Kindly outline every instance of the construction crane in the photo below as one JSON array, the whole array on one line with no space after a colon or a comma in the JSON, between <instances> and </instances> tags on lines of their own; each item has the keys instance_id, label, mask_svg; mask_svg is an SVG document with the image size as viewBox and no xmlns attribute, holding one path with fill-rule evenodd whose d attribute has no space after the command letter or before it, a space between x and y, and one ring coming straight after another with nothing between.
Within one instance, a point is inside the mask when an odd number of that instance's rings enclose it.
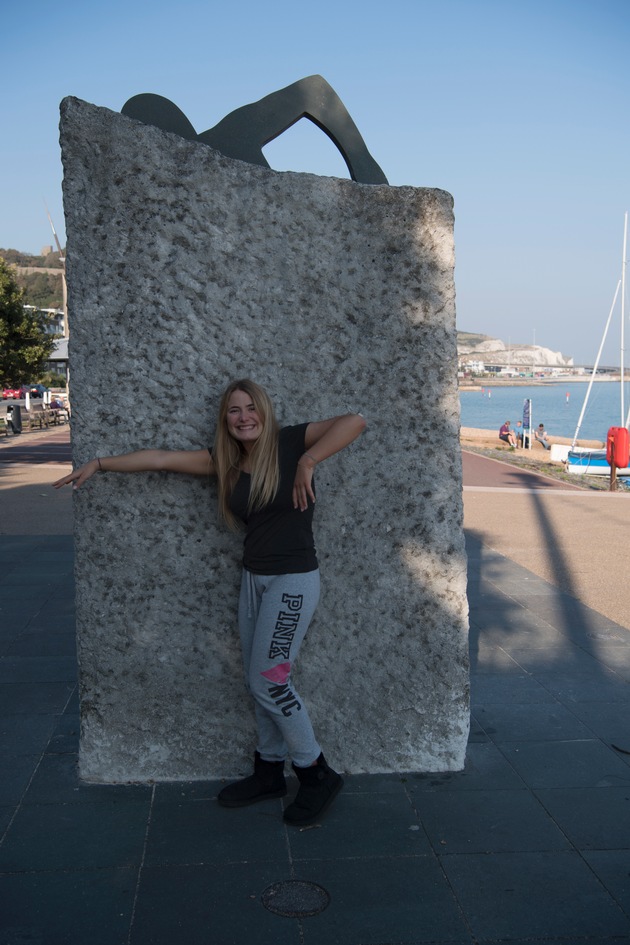
<instances>
[{"instance_id":1,"label":"construction crane","mask_svg":"<svg viewBox=\"0 0 630 945\"><path fill-rule=\"evenodd\" d=\"M60 261L62 265L62 280L63 302L63 323L64 329L63 331L64 337L69 338L69 332L67 298L67 287L65 265L65 258L50 213L46 204L45 205L46 211L53 235L59 254Z\"/></svg>"}]
</instances>

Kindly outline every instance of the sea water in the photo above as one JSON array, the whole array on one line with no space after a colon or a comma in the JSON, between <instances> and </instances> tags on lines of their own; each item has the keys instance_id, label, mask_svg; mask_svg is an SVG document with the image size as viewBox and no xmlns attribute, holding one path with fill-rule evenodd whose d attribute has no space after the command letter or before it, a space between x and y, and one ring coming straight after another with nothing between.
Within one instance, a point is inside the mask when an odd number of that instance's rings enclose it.
<instances>
[{"instance_id":1,"label":"sea water","mask_svg":"<svg viewBox=\"0 0 630 945\"><path fill-rule=\"evenodd\" d=\"M573 438L583 405L589 381L525 386L491 386L478 390L460 391L461 425L467 427L496 430L509 419L513 429L518 421L523 419L524 399L532 399L532 424L535 429L542 422L549 436ZM626 425L621 423L621 392L619 382L596 381L592 386L587 405L578 435L579 439L606 441L607 432L610 427ZM626 383L624 393L624 407L626 415L630 406L630 383Z\"/></svg>"}]
</instances>

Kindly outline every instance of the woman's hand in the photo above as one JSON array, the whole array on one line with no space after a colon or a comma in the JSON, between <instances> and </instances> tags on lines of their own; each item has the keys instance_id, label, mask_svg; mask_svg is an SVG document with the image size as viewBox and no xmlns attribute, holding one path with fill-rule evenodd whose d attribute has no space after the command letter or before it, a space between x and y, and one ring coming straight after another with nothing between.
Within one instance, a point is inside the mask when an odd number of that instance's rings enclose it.
<instances>
[{"instance_id":1,"label":"woman's hand","mask_svg":"<svg viewBox=\"0 0 630 945\"><path fill-rule=\"evenodd\" d=\"M53 487L58 489L67 484L72 483L72 488L77 489L94 474L99 471L99 465L98 460L94 459L85 464L66 476L53 483Z\"/></svg>"},{"instance_id":2,"label":"woman's hand","mask_svg":"<svg viewBox=\"0 0 630 945\"><path fill-rule=\"evenodd\" d=\"M90 461L54 483L56 489L73 482L73 489L77 489L96 472L136 473L141 472L174 472L202 476L214 474L214 466L211 455L207 449L173 451L169 450L140 450L125 454L101 457Z\"/></svg>"},{"instance_id":3,"label":"woman's hand","mask_svg":"<svg viewBox=\"0 0 630 945\"><path fill-rule=\"evenodd\" d=\"M306 450L299 460L293 487L293 498L294 508L304 512L308 506L308 499L315 503L315 496L312 484L313 470L316 465L344 448L361 434L366 426L364 418L359 414L347 414L322 421L309 423L305 432L305 442Z\"/></svg>"},{"instance_id":4,"label":"woman's hand","mask_svg":"<svg viewBox=\"0 0 630 945\"><path fill-rule=\"evenodd\" d=\"M314 504L315 500L315 496L312 484L313 472L316 463L310 457L305 454L300 459L297 466L293 489L293 502L294 508L303 511L307 510L309 497Z\"/></svg>"}]
</instances>

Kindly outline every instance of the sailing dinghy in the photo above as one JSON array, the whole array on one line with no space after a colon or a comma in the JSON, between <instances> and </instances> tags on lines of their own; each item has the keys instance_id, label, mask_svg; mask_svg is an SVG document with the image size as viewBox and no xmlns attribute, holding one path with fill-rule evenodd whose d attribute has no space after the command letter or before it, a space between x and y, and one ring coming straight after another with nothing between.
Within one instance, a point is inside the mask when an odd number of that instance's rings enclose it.
<instances>
[{"instance_id":1,"label":"sailing dinghy","mask_svg":"<svg viewBox=\"0 0 630 945\"><path fill-rule=\"evenodd\" d=\"M593 475L610 477L611 471L606 448L596 449L577 447L576 443L591 391L618 296L621 290L620 400L621 416L620 425L630 429L630 408L625 415L624 394L625 371L624 366L625 299L625 287L628 212L626 212L624 222L624 231L622 261L622 275L617 285L599 349L573 439L566 460L566 468L569 473L580 475ZM616 476L621 477L630 477L630 467L617 468Z\"/></svg>"}]
</instances>

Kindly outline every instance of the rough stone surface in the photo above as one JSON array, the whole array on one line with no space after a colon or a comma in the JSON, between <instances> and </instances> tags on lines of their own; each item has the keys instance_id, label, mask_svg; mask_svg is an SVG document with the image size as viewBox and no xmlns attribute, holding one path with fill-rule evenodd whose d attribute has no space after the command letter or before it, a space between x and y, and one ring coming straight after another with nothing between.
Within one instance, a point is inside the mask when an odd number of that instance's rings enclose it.
<instances>
[{"instance_id":1,"label":"rough stone surface","mask_svg":"<svg viewBox=\"0 0 630 945\"><path fill-rule=\"evenodd\" d=\"M270 390L282 423L322 418L349 410L360 410L369 428L358 442L318 468L316 534L323 584L322 600L300 656L296 679L331 765L350 772L458 770L463 766L468 729L467 610L457 392L452 198L440 190L375 186L251 166L72 97L63 101L61 132L68 242L74 461L147 447L196 448L211 443L218 395L232 377L251 376ZM75 497L77 611L81 681L81 775L95 781L214 778L247 772L254 746L253 715L242 680L235 619L241 540L217 522L214 484L182 475L95 476Z\"/></svg>"}]
</instances>

